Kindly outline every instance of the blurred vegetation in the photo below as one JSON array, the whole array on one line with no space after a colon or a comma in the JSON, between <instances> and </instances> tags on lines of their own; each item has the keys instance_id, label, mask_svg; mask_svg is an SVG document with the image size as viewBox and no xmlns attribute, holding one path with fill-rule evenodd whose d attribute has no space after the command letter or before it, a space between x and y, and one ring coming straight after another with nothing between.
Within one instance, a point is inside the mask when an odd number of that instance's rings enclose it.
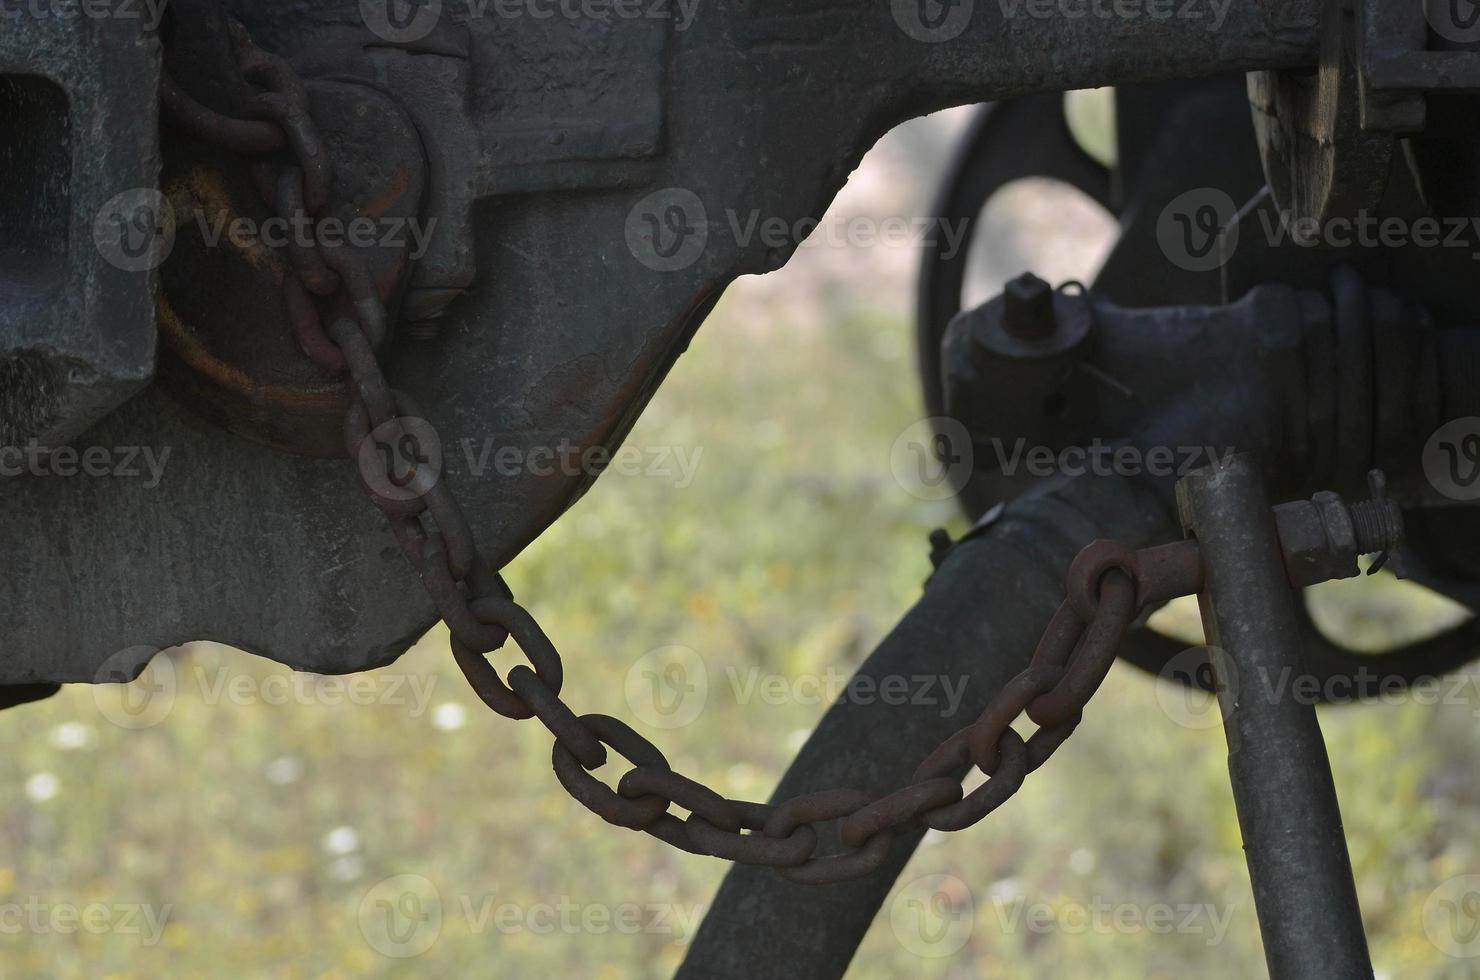
<instances>
[{"instance_id":1,"label":"blurred vegetation","mask_svg":"<svg viewBox=\"0 0 1480 980\"><path fill-rule=\"evenodd\" d=\"M72 687L51 701L0 714L11 748L0 763L7 798L0 851L0 976L21 977L663 977L672 973L725 867L604 824L566 797L551 774L549 739L536 723L508 723L485 710L455 671L440 627L397 664L367 679L370 704L335 703L336 680L291 677L275 665L207 643L167 652L177 691L159 723L132 730L110 722L128 691ZM632 665L651 649L679 645L698 652L714 677L731 668L798 677L854 667L916 597L929 568L925 536L936 526L962 527L950 504L919 501L900 490L887 465L893 439L921 416L908 313L912 255L835 254L800 255L795 269L735 287L643 417L628 445L703 449L694 483L610 474L510 570L510 582L565 652L570 703L625 718L655 741L675 766L734 796L763 800L825 705L742 703L718 687L693 723L673 731L645 726L622 695ZM987 823L960 835L930 835L899 883L902 892L924 875L952 875L955 941L923 952L884 910L853 965L854 977L1245 977L1263 974L1256 923L1227 781L1222 732L1176 724L1165 706L1180 695L1118 665L1067 748ZM1424 936L1423 903L1451 876L1480 871L1478 683L1457 703L1380 705L1322 712L1373 952L1381 976L1473 977L1480 961L1449 958ZM404 873L425 877L441 902L440 930L420 957L383 956L362 930L365 898L381 880ZM838 205L901 214L918 207L948 134L924 124L891 137L854 181L886 191ZM1448 607L1375 580L1324 589L1321 614L1371 642L1454 615ZM1227 916L1227 936L1214 946L1206 916L1195 930L1029 928L1013 912L1031 904L1067 911L1100 903L1145 911L1158 903ZM128 929L12 928L25 905L169 908L158 942ZM644 928L569 927L534 914L565 902L584 912L638 907ZM1187 629L1186 606L1163 615Z\"/></svg>"}]
</instances>

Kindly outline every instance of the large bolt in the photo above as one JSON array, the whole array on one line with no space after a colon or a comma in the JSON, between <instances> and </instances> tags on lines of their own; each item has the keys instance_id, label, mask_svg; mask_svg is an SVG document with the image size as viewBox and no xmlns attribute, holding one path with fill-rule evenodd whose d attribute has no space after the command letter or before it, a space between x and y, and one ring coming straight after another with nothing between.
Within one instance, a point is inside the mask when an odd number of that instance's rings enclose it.
<instances>
[{"instance_id":1,"label":"large bolt","mask_svg":"<svg viewBox=\"0 0 1480 980\"><path fill-rule=\"evenodd\" d=\"M1386 496L1385 480L1378 470L1369 475L1372 499L1348 505L1334 492L1319 492L1311 500L1282 505L1275 508L1279 536L1284 550L1286 568L1292 584L1300 587L1359 575L1356 560L1359 555L1379 554L1368 574L1383 567L1402 545L1404 533L1403 517L1400 507ZM1401 578L1404 573L1401 563L1394 561L1394 570Z\"/></svg>"},{"instance_id":2,"label":"large bolt","mask_svg":"<svg viewBox=\"0 0 1480 980\"><path fill-rule=\"evenodd\" d=\"M1053 336L1058 326L1055 311L1055 293L1049 283L1031 273L1026 273L1006 284L1004 295L1003 325L1006 332L1014 337L1025 340L1037 340Z\"/></svg>"}]
</instances>

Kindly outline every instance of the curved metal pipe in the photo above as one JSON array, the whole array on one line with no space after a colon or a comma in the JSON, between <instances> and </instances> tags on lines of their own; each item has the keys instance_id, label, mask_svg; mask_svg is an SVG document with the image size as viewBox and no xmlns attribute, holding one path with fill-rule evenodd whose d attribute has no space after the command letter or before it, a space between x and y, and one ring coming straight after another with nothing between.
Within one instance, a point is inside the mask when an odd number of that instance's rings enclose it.
<instances>
[{"instance_id":1,"label":"curved metal pipe","mask_svg":"<svg viewBox=\"0 0 1480 980\"><path fill-rule=\"evenodd\" d=\"M860 669L857 675L881 685L887 678L931 676L950 681L961 693L959 703L942 705L940 699L911 699L907 704L843 701L831 707L777 788L772 800L844 786L873 794L891 791L907 783L921 758L944 739L972 722L1005 683L1027 666L1040 635L1063 597L1065 572L1080 549L1093 538L1114 537L1139 547L1176 536L1165 489L1133 478L1082 477L1063 480L1012 502L997 523L954 548L941 564L923 596ZM841 976L922 835L917 833L897 838L882 869L855 882L819 887L793 884L767 868L736 867L726 876L677 976L713 980L749 980L753 977L828 978Z\"/></svg>"}]
</instances>

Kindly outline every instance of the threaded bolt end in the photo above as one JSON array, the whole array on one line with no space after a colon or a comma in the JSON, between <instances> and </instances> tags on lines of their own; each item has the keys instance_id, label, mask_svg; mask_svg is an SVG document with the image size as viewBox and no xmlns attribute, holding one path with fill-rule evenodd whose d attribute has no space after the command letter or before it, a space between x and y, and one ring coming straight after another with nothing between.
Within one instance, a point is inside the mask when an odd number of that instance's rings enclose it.
<instances>
[{"instance_id":1,"label":"threaded bolt end","mask_svg":"<svg viewBox=\"0 0 1480 980\"><path fill-rule=\"evenodd\" d=\"M424 320L412 323L407 326L406 332L409 337L419 342L430 342L439 339L443 331L443 322L438 318Z\"/></svg>"},{"instance_id":2,"label":"threaded bolt end","mask_svg":"<svg viewBox=\"0 0 1480 980\"><path fill-rule=\"evenodd\" d=\"M1390 500L1370 500L1354 504L1350 509L1358 552L1364 554L1393 550L1401 545L1404 535L1404 524L1401 510L1396 503Z\"/></svg>"}]
</instances>

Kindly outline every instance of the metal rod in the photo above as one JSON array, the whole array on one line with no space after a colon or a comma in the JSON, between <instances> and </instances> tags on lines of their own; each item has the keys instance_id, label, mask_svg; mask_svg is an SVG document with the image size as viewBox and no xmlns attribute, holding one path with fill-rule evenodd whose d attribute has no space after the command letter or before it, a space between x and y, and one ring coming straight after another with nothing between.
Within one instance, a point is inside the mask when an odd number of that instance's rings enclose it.
<instances>
[{"instance_id":1,"label":"metal rod","mask_svg":"<svg viewBox=\"0 0 1480 980\"><path fill-rule=\"evenodd\" d=\"M1285 577L1280 545L1261 470L1251 456L1242 455L1189 476L1178 488L1183 522L1199 539L1206 565L1207 588L1199 600L1218 683L1229 753L1229 770L1269 971L1274 980L1373 976L1329 761L1313 703L1299 696L1302 667L1294 594Z\"/></svg>"}]
</instances>

